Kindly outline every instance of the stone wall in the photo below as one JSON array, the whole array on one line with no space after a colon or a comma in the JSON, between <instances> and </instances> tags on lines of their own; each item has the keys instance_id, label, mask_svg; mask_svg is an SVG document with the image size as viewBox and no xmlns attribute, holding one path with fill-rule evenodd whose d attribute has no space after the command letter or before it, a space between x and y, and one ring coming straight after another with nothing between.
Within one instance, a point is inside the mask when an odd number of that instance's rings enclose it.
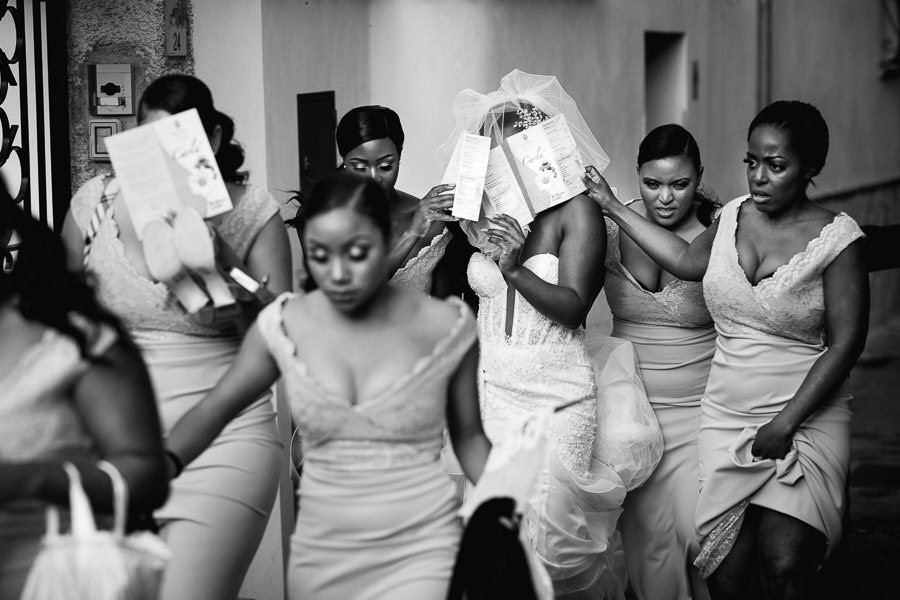
<instances>
[{"instance_id":1,"label":"stone wall","mask_svg":"<svg viewBox=\"0 0 900 600\"><path fill-rule=\"evenodd\" d=\"M187 57L167 59L165 44L166 23L165 0L70 0L68 18L68 66L72 188L73 192L85 181L95 175L109 170L109 163L92 161L89 155L89 141L88 124L92 116L89 111L88 78L88 65L98 63L129 63L133 65L135 105L142 91L152 80L166 73L177 72L193 73L193 48L189 41ZM135 116L120 117L126 128L136 124ZM191 4L188 0L189 38L193 29Z\"/></svg>"}]
</instances>

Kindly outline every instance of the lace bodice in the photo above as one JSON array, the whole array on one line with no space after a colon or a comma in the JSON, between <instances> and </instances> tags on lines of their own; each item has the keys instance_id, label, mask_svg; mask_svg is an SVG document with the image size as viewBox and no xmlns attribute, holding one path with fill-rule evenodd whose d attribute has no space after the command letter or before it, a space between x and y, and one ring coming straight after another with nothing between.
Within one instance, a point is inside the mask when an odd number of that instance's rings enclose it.
<instances>
[{"instance_id":1,"label":"lace bodice","mask_svg":"<svg viewBox=\"0 0 900 600\"><path fill-rule=\"evenodd\" d=\"M706 302L720 334L735 336L753 336L761 333L795 340L808 344L825 346L825 311L823 277L825 269L850 243L864 235L853 219L844 213L838 214L805 248L776 270L773 275L762 280L755 286L750 283L739 263L736 245L736 232L740 207L748 197L731 201L722 209L707 271L703 281Z\"/></svg>"},{"instance_id":2,"label":"lace bodice","mask_svg":"<svg viewBox=\"0 0 900 600\"><path fill-rule=\"evenodd\" d=\"M505 330L507 303L507 285L497 264L481 252L471 256L467 271L469 284L479 297L478 321L479 325L479 337L482 342L506 341L515 345L558 344L583 343L584 332L582 328L572 329L553 322L538 311L517 291L515 295L512 335L507 338ZM547 253L532 256L522 264L545 281L554 285L558 283L559 258L554 255Z\"/></svg>"},{"instance_id":3,"label":"lace bodice","mask_svg":"<svg viewBox=\"0 0 900 600\"><path fill-rule=\"evenodd\" d=\"M651 292L642 287L622 263L619 241L620 229L616 223L610 219L606 219L608 245L607 246L605 291L612 314L616 319L643 324L697 328L710 326L712 322L704 300L702 283L673 279L659 292Z\"/></svg>"},{"instance_id":4,"label":"lace bodice","mask_svg":"<svg viewBox=\"0 0 900 600\"><path fill-rule=\"evenodd\" d=\"M478 329L481 352L482 417L489 436L500 440L506 427L506 420L514 413L526 414L538 409L578 401L575 405L555 416L554 423L553 444L562 463L578 474L587 470L597 424L596 413L597 391L584 344L584 329L572 329L555 323L539 312L516 291L512 335L507 337L505 331L507 295L507 285L496 263L482 253L472 254L468 267L469 284L479 296ZM522 264L548 283L558 284L558 257L545 252L531 257Z\"/></svg>"},{"instance_id":5,"label":"lace bodice","mask_svg":"<svg viewBox=\"0 0 900 600\"><path fill-rule=\"evenodd\" d=\"M0 462L22 462L64 457L68 460L90 457L94 450L94 444L68 395L68 390L89 367L89 362L83 357L76 341L48 327L40 341L25 351L12 371L0 377L0 388L3 392L0 402ZM111 329L104 329L90 349L91 354L102 354L117 339Z\"/></svg>"},{"instance_id":6,"label":"lace bodice","mask_svg":"<svg viewBox=\"0 0 900 600\"><path fill-rule=\"evenodd\" d=\"M445 228L441 233L433 237L430 243L421 250L393 275L391 282L406 288L426 293L430 293L432 282L432 274L437 264L443 256L451 239L451 233Z\"/></svg>"},{"instance_id":7,"label":"lace bodice","mask_svg":"<svg viewBox=\"0 0 900 600\"><path fill-rule=\"evenodd\" d=\"M188 334L211 336L221 335L218 330L202 326L189 317L177 304L164 284L154 282L142 275L126 257L124 247L118 237L118 226L112 217L103 220L92 243L86 267L93 276L98 297L105 306L122 319L127 328L172 331ZM241 259L245 259L254 241L267 222L278 213L278 205L269 192L248 185L241 197L234 199L235 206L216 226L216 230ZM70 208L75 223L84 233L104 191L103 177L95 177L84 184L73 197Z\"/></svg>"},{"instance_id":8,"label":"lace bodice","mask_svg":"<svg viewBox=\"0 0 900 600\"><path fill-rule=\"evenodd\" d=\"M283 327L282 318L284 304L295 295L287 293L282 295L260 313L257 322L261 333L284 378L290 405L301 434L305 459L328 463L337 469L350 470L379 468L436 461L440 453L449 379L465 354L475 341L474 319L466 304L455 298L447 300L459 308L459 317L449 333L437 343L430 354L419 359L413 369L387 389L373 397L360 399L355 405L321 387L297 356L295 346Z\"/></svg>"}]
</instances>

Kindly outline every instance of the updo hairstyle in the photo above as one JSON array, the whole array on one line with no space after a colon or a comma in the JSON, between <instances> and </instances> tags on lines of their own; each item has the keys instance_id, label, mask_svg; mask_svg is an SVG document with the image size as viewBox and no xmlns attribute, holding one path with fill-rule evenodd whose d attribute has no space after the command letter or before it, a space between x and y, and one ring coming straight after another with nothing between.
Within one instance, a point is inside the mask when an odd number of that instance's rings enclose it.
<instances>
[{"instance_id":1,"label":"updo hairstyle","mask_svg":"<svg viewBox=\"0 0 900 600\"><path fill-rule=\"evenodd\" d=\"M143 92L139 106L139 121L143 121L147 112L151 110L163 110L171 114L175 114L193 108L197 110L201 121L208 136L212 134L217 124L221 129L221 142L215 155L218 166L224 180L233 183L244 183L248 174L238 170L244 161L244 151L234 139L234 122L230 117L214 108L213 99L209 88L200 80L193 76L182 74L172 74L163 76L153 81Z\"/></svg>"},{"instance_id":2,"label":"updo hairstyle","mask_svg":"<svg viewBox=\"0 0 900 600\"><path fill-rule=\"evenodd\" d=\"M680 157L686 158L692 163L699 178L702 171L702 163L699 147L694 137L687 129L677 124L666 124L656 127L640 143L637 159L638 168L648 162L667 158ZM699 203L697 214L698 220L706 226L710 225L717 211L721 208L721 204L717 201L712 193L701 187L698 180L696 199Z\"/></svg>"},{"instance_id":3,"label":"updo hairstyle","mask_svg":"<svg viewBox=\"0 0 900 600\"><path fill-rule=\"evenodd\" d=\"M790 146L798 155L803 165L812 170L812 176L818 175L824 166L828 151L829 141L829 134L827 125L819 110L810 104L800 101L778 100L762 109L752 121L748 130L748 138L758 126L771 126L785 133L788 137Z\"/></svg>"},{"instance_id":4,"label":"updo hairstyle","mask_svg":"<svg viewBox=\"0 0 900 600\"><path fill-rule=\"evenodd\" d=\"M395 144L399 156L402 152L405 137L398 114L389 108L377 105L355 107L343 116L337 126L335 135L339 153L342 158L359 145L373 140L387 138Z\"/></svg>"}]
</instances>

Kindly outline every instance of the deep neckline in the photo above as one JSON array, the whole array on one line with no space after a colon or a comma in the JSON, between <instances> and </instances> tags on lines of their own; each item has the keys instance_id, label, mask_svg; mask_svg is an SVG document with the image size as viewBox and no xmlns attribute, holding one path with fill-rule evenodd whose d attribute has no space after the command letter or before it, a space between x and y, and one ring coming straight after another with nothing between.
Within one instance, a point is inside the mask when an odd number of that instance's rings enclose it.
<instances>
[{"instance_id":1,"label":"deep neckline","mask_svg":"<svg viewBox=\"0 0 900 600\"><path fill-rule=\"evenodd\" d=\"M804 249L792 255L788 261L780 265L771 273L759 279L756 283L752 282L740 262L740 257L737 245L737 235L741 208L745 201L750 199L749 195L739 201L735 210L731 234L732 240L733 256L735 265L742 275L745 282L755 291L768 282L776 279L782 272L786 272L810 252L813 248L824 236L827 230L836 225L840 217L845 216L844 212L837 213L830 222L824 225L815 236L808 241Z\"/></svg>"},{"instance_id":2,"label":"deep neckline","mask_svg":"<svg viewBox=\"0 0 900 600\"><path fill-rule=\"evenodd\" d=\"M432 364L459 335L467 320L467 305L460 299L451 296L446 300L457 306L459 314L453 325L445 335L438 339L430 352L418 358L410 369L385 388L367 397L357 397L355 404L347 397L324 386L311 372L308 366L298 355L297 345L289 335L284 325L283 314L284 307L288 300L298 297L297 293L285 293L277 299L277 330L290 351L291 357L301 374L314 389L322 395L338 400L353 411L381 403L422 373Z\"/></svg>"},{"instance_id":3,"label":"deep neckline","mask_svg":"<svg viewBox=\"0 0 900 600\"><path fill-rule=\"evenodd\" d=\"M671 280L658 291L652 291L643 286L629 270L624 264L621 259L621 249L620 245L621 235L621 229L614 221L610 221L615 228L615 236L611 244L615 251L614 259L614 265L619 268L627 281L636 289L640 292L655 298L668 294L678 283L684 281L677 278ZM623 205L627 206L641 199L635 199Z\"/></svg>"}]
</instances>

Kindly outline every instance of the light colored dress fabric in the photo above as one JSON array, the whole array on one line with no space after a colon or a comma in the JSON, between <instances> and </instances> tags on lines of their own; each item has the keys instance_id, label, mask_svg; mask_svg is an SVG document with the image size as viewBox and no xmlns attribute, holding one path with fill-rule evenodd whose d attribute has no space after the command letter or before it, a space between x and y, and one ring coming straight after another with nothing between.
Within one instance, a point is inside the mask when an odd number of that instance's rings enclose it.
<instances>
[{"instance_id":1,"label":"light colored dress fabric","mask_svg":"<svg viewBox=\"0 0 900 600\"><path fill-rule=\"evenodd\" d=\"M701 491L695 519L703 548L697 562L704 576L711 574L729 552L738 534L747 504L760 506L797 518L825 534L829 553L840 540L849 457L850 396L841 390L825 402L796 430L792 449L784 459L753 461L749 451L757 428L771 420L789 402L817 359L826 351L823 275L830 263L853 241L864 236L853 219L841 212L806 247L772 275L752 286L739 263L735 237L742 198L723 207L704 282L704 295L718 334L708 384L702 402L702 418L699 442Z\"/></svg>"},{"instance_id":2,"label":"light colored dress fabric","mask_svg":"<svg viewBox=\"0 0 900 600\"><path fill-rule=\"evenodd\" d=\"M424 247L402 267L395 272L391 279L391 283L410 289L430 294L433 280L432 276L437 263L441 260L451 239L451 234L446 227L441 233L433 237L428 245Z\"/></svg>"},{"instance_id":3,"label":"light colored dress fabric","mask_svg":"<svg viewBox=\"0 0 900 600\"><path fill-rule=\"evenodd\" d=\"M708 591L693 563L699 551L694 524L694 514L699 493L697 444L701 415L700 402L708 378L715 342L715 331L704 301L701 283L673 280L658 292L651 292L642 287L621 262L618 225L607 219L606 295L613 315L613 336L631 341L636 352L645 389L663 435L664 453L655 471L643 486L627 493L620 524L631 586L639 600L683 600L709 598Z\"/></svg>"},{"instance_id":4,"label":"light colored dress fabric","mask_svg":"<svg viewBox=\"0 0 900 600\"><path fill-rule=\"evenodd\" d=\"M155 513L163 536L173 552L173 560L164 578L162 600L234 598L263 534L276 494L281 451L270 394L265 394L246 408L224 428L215 441L172 482L170 496L165 505ZM188 411L205 397L233 363L240 345L240 338L220 336L217 331L198 324L181 309L165 287L142 276L125 256L114 218L103 220L91 245L86 268L95 281L98 297L131 331L147 365L157 399L164 435ZM217 233L244 259L260 231L271 218L277 218L278 206L270 194L257 188L247 187L242 197L233 199L236 205L217 226ZM100 177L87 181L72 199L71 210L76 224L84 231L104 190Z\"/></svg>"},{"instance_id":5,"label":"light colored dress fabric","mask_svg":"<svg viewBox=\"0 0 900 600\"><path fill-rule=\"evenodd\" d=\"M0 388L3 392L0 402L0 462L87 460L96 458L95 444L86 430L67 392L90 367L74 340L48 328L40 340L21 355L13 370L0 374ZM45 505L39 501L24 500L0 506L0 600L18 598L45 531ZM105 328L89 348L90 355L102 355L117 338L112 329Z\"/></svg>"},{"instance_id":6,"label":"light colored dress fabric","mask_svg":"<svg viewBox=\"0 0 900 600\"><path fill-rule=\"evenodd\" d=\"M297 356L293 341L286 334L282 320L283 304L293 296L286 293L261 312L257 322L262 335L283 376L290 405L302 436L304 460L299 491L300 510L292 539L288 571L289 597L293 600L364 599L437 600L445 598L461 533L455 489L439 460L449 380L475 340L474 320L467 306L457 299L448 300L459 308L459 317L450 331L409 372L380 393L353 403L322 388Z\"/></svg>"},{"instance_id":7,"label":"light colored dress fabric","mask_svg":"<svg viewBox=\"0 0 900 600\"><path fill-rule=\"evenodd\" d=\"M618 577L614 574L607 551L625 494L625 488L619 476L608 466L594 459L592 453L597 425L597 393L592 367L585 350L583 329L571 329L551 322L516 292L512 336L506 336L507 285L497 265L482 253L475 253L468 264L468 283L479 296L478 328L481 354L480 382L483 420L486 433L493 442L501 443L515 421L541 407L556 406L575 401L574 405L553 415L547 455L528 506L523 511L526 531L538 557L547 568L557 594L581 591L593 598L621 598L623 593ZM553 254L539 254L525 261L524 266L549 283L557 284L559 261Z\"/></svg>"}]
</instances>

